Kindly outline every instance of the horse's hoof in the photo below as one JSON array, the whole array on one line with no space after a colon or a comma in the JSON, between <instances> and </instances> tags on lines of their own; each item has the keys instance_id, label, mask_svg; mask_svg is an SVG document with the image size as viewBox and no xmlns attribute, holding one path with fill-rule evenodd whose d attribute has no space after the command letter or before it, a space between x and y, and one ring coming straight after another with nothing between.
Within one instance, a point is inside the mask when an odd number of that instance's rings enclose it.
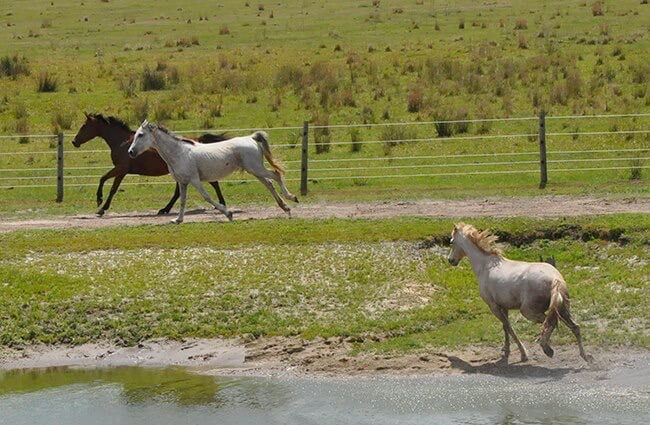
<instances>
[{"instance_id":1,"label":"horse's hoof","mask_svg":"<svg viewBox=\"0 0 650 425\"><path fill-rule=\"evenodd\" d=\"M552 358L554 354L554 351L550 346L546 345L542 345L542 348L545 354L546 355L550 358Z\"/></svg>"},{"instance_id":2,"label":"horse's hoof","mask_svg":"<svg viewBox=\"0 0 650 425\"><path fill-rule=\"evenodd\" d=\"M163 209L162 209L158 211L157 215L165 215L169 214L169 210Z\"/></svg>"},{"instance_id":3,"label":"horse's hoof","mask_svg":"<svg viewBox=\"0 0 650 425\"><path fill-rule=\"evenodd\" d=\"M226 214L226 216L231 223L233 220L233 215L232 211L227 211Z\"/></svg>"},{"instance_id":4,"label":"horse's hoof","mask_svg":"<svg viewBox=\"0 0 650 425\"><path fill-rule=\"evenodd\" d=\"M521 355L521 357L520 361L523 363L527 362L529 359L527 355Z\"/></svg>"},{"instance_id":5,"label":"horse's hoof","mask_svg":"<svg viewBox=\"0 0 650 425\"><path fill-rule=\"evenodd\" d=\"M591 355L587 354L586 353L584 357L583 355L583 358L586 362L590 364L594 362L594 357Z\"/></svg>"},{"instance_id":6,"label":"horse's hoof","mask_svg":"<svg viewBox=\"0 0 650 425\"><path fill-rule=\"evenodd\" d=\"M96 214L98 217L102 217L104 215L105 211L106 210L100 209L96 212Z\"/></svg>"},{"instance_id":7,"label":"horse's hoof","mask_svg":"<svg viewBox=\"0 0 650 425\"><path fill-rule=\"evenodd\" d=\"M294 196L293 198L294 202L299 203L299 200L297 196Z\"/></svg>"},{"instance_id":8,"label":"horse's hoof","mask_svg":"<svg viewBox=\"0 0 650 425\"><path fill-rule=\"evenodd\" d=\"M175 224L180 224L184 221L181 219L176 218L171 220L170 219L170 223Z\"/></svg>"},{"instance_id":9,"label":"horse's hoof","mask_svg":"<svg viewBox=\"0 0 650 425\"><path fill-rule=\"evenodd\" d=\"M96 203L97 201L97 205L98 207L101 206L101 205L103 201L103 199L101 198L97 198Z\"/></svg>"}]
</instances>

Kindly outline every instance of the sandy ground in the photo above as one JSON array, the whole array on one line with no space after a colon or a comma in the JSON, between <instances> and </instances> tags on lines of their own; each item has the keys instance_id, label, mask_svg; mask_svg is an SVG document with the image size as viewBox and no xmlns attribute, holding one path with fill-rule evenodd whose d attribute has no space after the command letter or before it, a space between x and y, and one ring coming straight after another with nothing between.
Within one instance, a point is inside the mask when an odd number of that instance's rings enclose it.
<instances>
[{"instance_id":1,"label":"sandy ground","mask_svg":"<svg viewBox=\"0 0 650 425\"><path fill-rule=\"evenodd\" d=\"M358 338L318 338L308 341L297 338L277 337L265 337L249 341L212 339L197 339L182 341L147 341L135 347L117 347L108 343L87 344L73 347L63 346L32 346L17 350L5 350L0 353L0 370L65 366L105 367L112 366L185 366L204 373L223 375L270 376L337 376L456 374L476 373L516 377L562 377L568 374L576 374L577 379L592 380L606 379L609 370L634 367L644 371L641 380L647 380L650 369L650 350L626 347L612 348L586 348L596 359L589 365L579 357L575 345L557 346L554 358L547 358L535 344L528 343L530 361L521 363L515 346L508 364L501 361L499 347L474 347L452 350L421 351L405 354L378 354L366 353L353 356L350 352Z\"/></svg>"},{"instance_id":2,"label":"sandy ground","mask_svg":"<svg viewBox=\"0 0 650 425\"><path fill-rule=\"evenodd\" d=\"M518 216L533 217L549 217L625 213L650 213L650 198L632 198L612 199L588 197L553 196L542 196L538 197L502 198L490 198L466 200L427 200L402 202L352 203L299 204L293 208L293 217L310 219L319 218L381 218L406 216L423 217L514 217ZM139 212L127 213L108 213L101 218L91 214L28 220L4 219L0 222L0 233L23 229L58 228L93 228L149 224L165 224L176 215L158 216L153 211L148 213ZM265 219L287 217L280 209L269 204L268 206L248 206L242 209L233 209L235 220ZM185 217L185 222L225 221L224 215L202 209L189 211Z\"/></svg>"}]
</instances>

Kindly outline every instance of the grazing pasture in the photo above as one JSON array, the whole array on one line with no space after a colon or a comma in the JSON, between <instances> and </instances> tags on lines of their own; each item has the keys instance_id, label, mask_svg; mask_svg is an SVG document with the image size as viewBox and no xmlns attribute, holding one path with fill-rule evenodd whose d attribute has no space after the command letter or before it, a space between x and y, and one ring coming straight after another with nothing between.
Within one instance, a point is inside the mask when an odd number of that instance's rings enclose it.
<instances>
[{"instance_id":1,"label":"grazing pasture","mask_svg":"<svg viewBox=\"0 0 650 425\"><path fill-rule=\"evenodd\" d=\"M247 129L229 132L235 137L262 128L293 127L269 132L274 151L287 162L289 184L297 187L302 122L309 121L312 127L366 123L375 127L314 128L310 133L311 159L325 161L312 167L309 199L381 199L491 195L537 195L538 175L525 170L536 168L536 149L537 121L489 121L423 125L381 126L390 122L416 122L535 116L543 108L550 116L637 113L650 113L648 53L649 6L637 0L605 2L594 10L593 2L533 1L479 3L471 1L285 2L271 4L226 0L217 3L160 1L150 10L130 1L3 1L0 12L0 134L24 134L19 139L0 139L1 197L0 214L19 212L28 215L93 211L93 189L109 160L99 140L74 153L66 151L66 203L53 206L53 188L17 188L19 184L52 185L55 145L52 139L27 138L28 134L74 133L84 120L83 110L124 117L135 130L145 116L182 134L187 129ZM598 193L634 196L646 193L650 118L636 117L548 120L548 131L563 134L548 137L550 176L546 192L572 194ZM156 210L171 190L164 178L144 179L128 176L115 211ZM235 180L224 184L224 192L236 204L264 201L266 194L257 184ZM433 156L512 153L516 156L500 156L488 170L497 174L457 175L486 169L472 164L486 161L480 157L429 158ZM616 168L603 171L552 172L554 168ZM635 149L627 152L566 154L553 152ZM143 182L154 183L150 186L130 185Z\"/></svg>"}]
</instances>

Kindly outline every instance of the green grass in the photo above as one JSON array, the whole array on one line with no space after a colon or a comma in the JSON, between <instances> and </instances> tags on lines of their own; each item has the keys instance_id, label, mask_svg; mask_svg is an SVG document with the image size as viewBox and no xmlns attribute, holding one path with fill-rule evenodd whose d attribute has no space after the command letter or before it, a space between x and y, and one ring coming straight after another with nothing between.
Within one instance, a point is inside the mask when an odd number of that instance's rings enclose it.
<instances>
[{"instance_id":1,"label":"green grass","mask_svg":"<svg viewBox=\"0 0 650 425\"><path fill-rule=\"evenodd\" d=\"M161 116L173 130L301 126L304 121L326 119L331 124L429 121L433 119L533 116L543 107L551 115L650 112L650 70L645 59L649 46L647 7L636 0L608 2L603 16L593 16L589 3L550 1L497 2L488 6L469 1L383 1L375 8L371 1L287 2L265 5L261 12L256 3L226 0L217 5L196 1L185 2L182 8L172 1L157 1L155 10L141 11L134 0L111 2L61 0L52 3L28 0L3 2L0 6L0 58L6 57L7 69L21 68L16 78L0 75L0 134L51 133L54 126L68 125L72 134L83 123L83 111L96 111L121 117L136 125L144 103L149 105L149 117ZM375 176L459 172L536 170L536 137L477 141L443 140L406 143L390 147L383 144L363 145L360 152L351 153L352 140L384 140L383 128L362 128L352 136L349 129L333 130L329 137L334 145L329 153L311 154L312 159L350 159L348 163L312 163L311 181L312 200L462 197L540 193L536 174L379 178ZM66 204L53 205L55 188L18 188L22 184L55 184L53 170L34 170L54 167L54 144L49 140L0 140L0 169L20 168L25 171L3 171L0 176L0 216L15 213L28 216L94 211L94 192L98 177L111 167L106 152L90 153L105 146L96 140L77 151L71 148L66 137ZM549 154L550 182L544 193L642 195L648 191L647 150L631 153ZM548 136L548 151L650 148L649 134L592 136ZM648 130L650 119L643 117L547 121L548 132ZM160 209L172 190L166 185L138 187L125 185L113 204L116 211ZM536 121L471 124L463 130L454 126L454 136L537 133ZM271 201L261 186L255 182L225 187L233 205ZM277 155L287 161L291 188L297 188L299 148L274 148ZM533 153L509 157L401 160L395 157L505 153ZM145 91L141 79L148 68L165 77L165 89ZM299 130L270 132L272 144L299 144ZM46 70L58 83L55 93L37 93L37 77ZM433 125L412 126L407 133L416 138L436 138L439 132ZM622 167L606 171L556 172L560 168L607 167ZM485 161L533 161L527 164L473 165ZM380 165L411 168L332 170L343 167L376 167ZM410 93L417 93L417 108L408 111ZM128 176L125 183L162 181ZM517 48L521 34L527 39L528 49ZM342 180L325 180L331 176L349 177ZM29 151L50 152L45 154L25 154ZM73 167L98 167L80 171ZM362 161L375 156L387 159ZM226 26L230 34L218 34ZM556 162L577 159L588 162Z\"/></svg>"},{"instance_id":2,"label":"green grass","mask_svg":"<svg viewBox=\"0 0 650 425\"><path fill-rule=\"evenodd\" d=\"M0 235L3 250L0 259L0 343L10 346L37 343L80 343L107 339L127 345L152 337L174 338L255 335L300 335L307 338L319 336L378 335L387 339L359 344L357 350L409 350L421 347L495 343L501 339L501 330L478 295L477 286L468 263L454 269L446 263L446 248L423 248L422 241L447 239L453 221L404 218L380 220L273 220L227 224L190 224L182 226L143 226L125 229L46 231L22 231ZM648 259L649 221L646 215L617 215L563 220L489 219L473 220L476 226L491 227L515 244L505 250L510 258L537 261L540 256L554 256L570 287L573 310L590 344L629 344L647 347ZM568 229L562 238L519 245L528 235L548 233L552 229ZM538 327L518 318L515 325L525 338L532 338ZM560 331L554 339L561 342L571 341L567 332Z\"/></svg>"}]
</instances>

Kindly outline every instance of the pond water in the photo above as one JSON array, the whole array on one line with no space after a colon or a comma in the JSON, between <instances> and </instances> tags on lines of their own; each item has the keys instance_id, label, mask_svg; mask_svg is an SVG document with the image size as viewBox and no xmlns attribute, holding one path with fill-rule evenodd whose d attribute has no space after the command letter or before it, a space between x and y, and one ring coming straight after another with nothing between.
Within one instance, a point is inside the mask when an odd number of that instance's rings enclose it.
<instances>
[{"instance_id":1,"label":"pond water","mask_svg":"<svg viewBox=\"0 0 650 425\"><path fill-rule=\"evenodd\" d=\"M543 378L511 378L479 374L452 376L408 377L336 378L222 377L196 374L181 368L154 368L121 367L104 369L55 368L35 370L0 371L0 424L139 424L346 424L537 424L631 424L650 423L650 385L644 377L631 379L635 385L626 385L626 379L599 383Z\"/></svg>"}]
</instances>

